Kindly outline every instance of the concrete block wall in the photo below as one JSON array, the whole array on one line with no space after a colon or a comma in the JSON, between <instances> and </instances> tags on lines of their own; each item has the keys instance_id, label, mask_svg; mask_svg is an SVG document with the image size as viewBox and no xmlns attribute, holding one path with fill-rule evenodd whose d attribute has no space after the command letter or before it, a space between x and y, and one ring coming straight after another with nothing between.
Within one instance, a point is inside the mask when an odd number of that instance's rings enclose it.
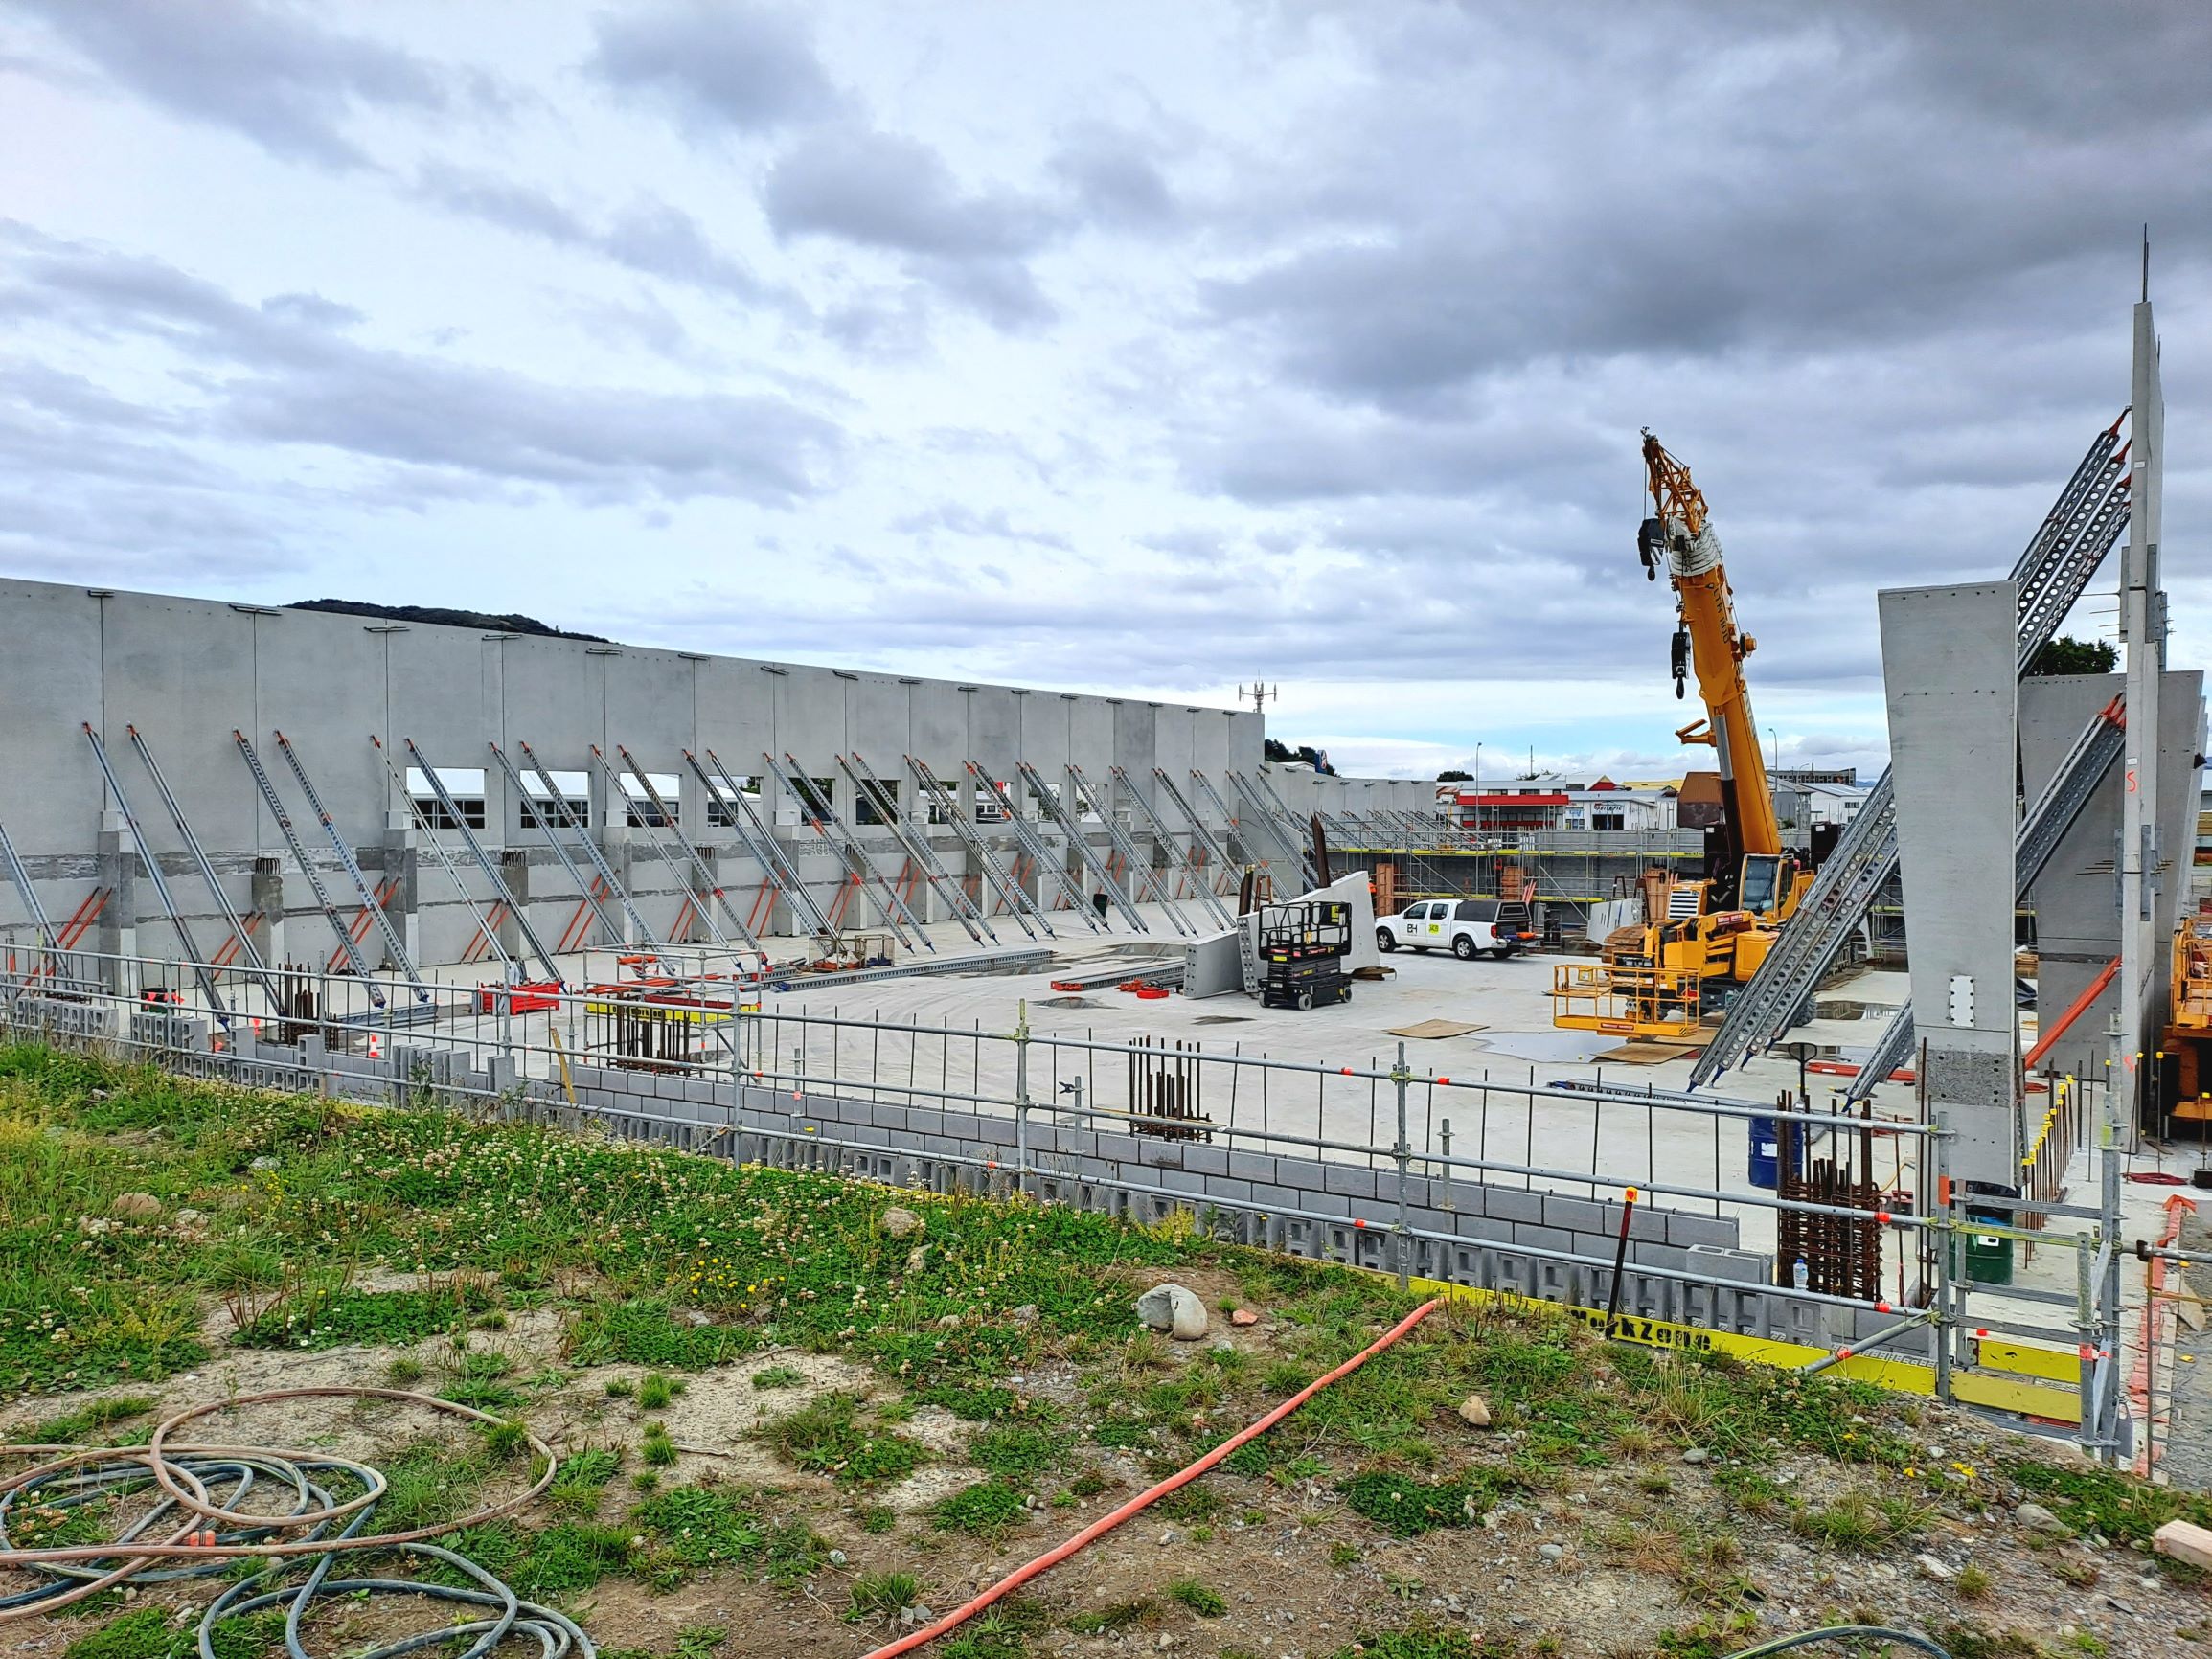
<instances>
[{"instance_id":1,"label":"concrete block wall","mask_svg":"<svg viewBox=\"0 0 2212 1659\"><path fill-rule=\"evenodd\" d=\"M911 1105L732 1082L728 1078L571 1064L569 1085L517 1078L511 1062L494 1057L476 1068L462 1052L394 1042L380 1057L329 1051L318 1037L288 1046L243 1036L232 1049L212 1053L205 1024L158 1015L132 1034L152 1045L130 1052L183 1074L248 1086L427 1109L499 1105L525 1118L747 1162L832 1172L943 1193L1010 1193L1025 1143L1035 1196L1150 1222L1188 1209L1219 1235L1245 1244L1392 1271L1400 1213L1397 1169L1383 1156L1367 1166L1204 1142L1171 1142L1127 1135L1039 1108L1023 1132L1009 1113ZM1570 1194L1471 1181L1416 1167L1406 1177L1407 1268L1413 1275L1592 1308L1608 1302L1620 1213L1614 1205ZM1771 1287L1772 1258L1742 1248L1734 1219L1641 1206L1631 1227L1621 1309L1631 1316L1821 1346L1866 1334L1877 1316L1804 1302ZM20 992L0 998L0 1032L117 1048L114 1008Z\"/></svg>"}]
</instances>

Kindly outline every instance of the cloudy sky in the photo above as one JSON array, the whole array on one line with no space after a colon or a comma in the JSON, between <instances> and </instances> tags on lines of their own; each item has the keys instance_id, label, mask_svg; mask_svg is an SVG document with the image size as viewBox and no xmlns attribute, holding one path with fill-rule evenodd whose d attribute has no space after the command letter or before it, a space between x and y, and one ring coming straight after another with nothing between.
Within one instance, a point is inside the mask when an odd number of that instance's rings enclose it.
<instances>
[{"instance_id":1,"label":"cloudy sky","mask_svg":"<svg viewBox=\"0 0 2212 1659\"><path fill-rule=\"evenodd\" d=\"M1349 4L969 0L872 4L0 0L0 571L277 603L323 595L512 610L630 641L914 672L1228 700L1240 681L1281 683L1269 727L1357 770L1413 773L1484 757L1675 769L1668 607L1634 562L1643 424L1693 466L1729 552L1760 712L1788 761L1881 761L1876 587L2003 574L2089 439L2125 403L2139 226L2150 221L2169 401L2167 534L2179 665L2202 664L2212 632L2202 543L2212 512L2212 10L2200 5Z\"/></svg>"}]
</instances>

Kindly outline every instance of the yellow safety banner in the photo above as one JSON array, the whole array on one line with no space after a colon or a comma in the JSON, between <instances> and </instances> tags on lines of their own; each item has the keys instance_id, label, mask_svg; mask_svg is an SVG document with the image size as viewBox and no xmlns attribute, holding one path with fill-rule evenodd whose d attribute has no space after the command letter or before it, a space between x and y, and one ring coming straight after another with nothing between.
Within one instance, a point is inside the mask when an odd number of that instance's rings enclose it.
<instances>
[{"instance_id":1,"label":"yellow safety banner","mask_svg":"<svg viewBox=\"0 0 2212 1659\"><path fill-rule=\"evenodd\" d=\"M1739 1360L1794 1371L1830 1356L1831 1350L1640 1317L1620 1316L1613 1321L1613 1337L1653 1347L1690 1352L1723 1352ZM2080 1401L2075 1388L1958 1369L1951 1377L1952 1393L1958 1401L2054 1421L2080 1423ZM1831 1366L1826 1374L1893 1391L1931 1397L1936 1393L1934 1369L1919 1362L1883 1356L1855 1354ZM1557 1304L1506 1291L1489 1290L1417 1278L1410 1284L1424 1294L1448 1300L1501 1304L1529 1309L1551 1308L1598 1329L1607 1324L1603 1310ZM2055 1371L2030 1373L2036 1376L2057 1375ZM1993 1363L1985 1351L1983 1364Z\"/></svg>"}]
</instances>

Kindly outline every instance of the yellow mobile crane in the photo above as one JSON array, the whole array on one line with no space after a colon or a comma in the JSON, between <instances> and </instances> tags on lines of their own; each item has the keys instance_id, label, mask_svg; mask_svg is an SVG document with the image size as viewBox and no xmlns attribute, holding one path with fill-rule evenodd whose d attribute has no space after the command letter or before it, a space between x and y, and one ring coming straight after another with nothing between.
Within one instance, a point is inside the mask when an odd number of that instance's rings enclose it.
<instances>
[{"instance_id":1,"label":"yellow mobile crane","mask_svg":"<svg viewBox=\"0 0 2212 1659\"><path fill-rule=\"evenodd\" d=\"M1555 971L1555 1026L1640 1036L1677 1037L1696 1032L1703 1011L1753 974L1813 878L1783 844L1742 666L1757 643L1737 627L1721 547L1704 499L1685 467L1645 428L1642 454L1654 512L1640 525L1637 547L1648 580L1666 566L1678 610L1670 665L1678 699L1693 670L1707 715L1676 731L1681 741L1714 748L1723 811L1722 851L1712 877L1667 888L1664 917L1620 931L1607 943L1602 966L1565 965Z\"/></svg>"}]
</instances>

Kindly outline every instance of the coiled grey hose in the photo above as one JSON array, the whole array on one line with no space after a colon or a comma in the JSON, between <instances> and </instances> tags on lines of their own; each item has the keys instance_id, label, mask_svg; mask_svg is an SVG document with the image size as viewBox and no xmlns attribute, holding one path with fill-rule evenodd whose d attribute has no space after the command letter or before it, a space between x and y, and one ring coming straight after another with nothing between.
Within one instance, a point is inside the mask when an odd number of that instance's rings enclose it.
<instances>
[{"instance_id":1,"label":"coiled grey hose","mask_svg":"<svg viewBox=\"0 0 2212 1659\"><path fill-rule=\"evenodd\" d=\"M168 1444L171 1433L184 1423L236 1407L302 1398L337 1397L392 1400L493 1426L504 1420L461 1404L405 1391L337 1387L273 1391L193 1408L161 1420L144 1447L87 1448L52 1445L0 1445L0 1455L37 1458L35 1466L0 1483L0 1566L29 1571L48 1581L0 1599L0 1623L62 1609L110 1586L158 1583L217 1575L236 1559L267 1559L267 1567L228 1586L202 1616L197 1634L199 1659L215 1659L213 1633L223 1621L281 1605L285 1609L285 1641L290 1659L310 1659L301 1642L301 1625L318 1599L334 1596L411 1596L480 1609L484 1616L402 1637L354 1655L356 1659L394 1659L428 1647L472 1639L457 1659L483 1659L510 1637L537 1642L541 1659L596 1659L596 1648L579 1625L557 1610L529 1602L467 1557L423 1540L513 1513L540 1496L552 1483L556 1461L551 1448L532 1433L525 1440L544 1466L526 1491L504 1502L437 1525L386 1534L368 1531L387 1481L372 1465L334 1456L258 1446ZM42 1547L17 1544L13 1532L30 1512L65 1521L74 1510L152 1489L162 1492L149 1509L103 1543ZM474 1589L393 1578L332 1578L341 1555L399 1554L437 1562L474 1581ZM247 1513L239 1507L264 1485L289 1496L287 1505L266 1513ZM309 1556L318 1557L305 1581L265 1588L286 1566ZM333 1483L343 1480L360 1489L354 1496L339 1498Z\"/></svg>"}]
</instances>

